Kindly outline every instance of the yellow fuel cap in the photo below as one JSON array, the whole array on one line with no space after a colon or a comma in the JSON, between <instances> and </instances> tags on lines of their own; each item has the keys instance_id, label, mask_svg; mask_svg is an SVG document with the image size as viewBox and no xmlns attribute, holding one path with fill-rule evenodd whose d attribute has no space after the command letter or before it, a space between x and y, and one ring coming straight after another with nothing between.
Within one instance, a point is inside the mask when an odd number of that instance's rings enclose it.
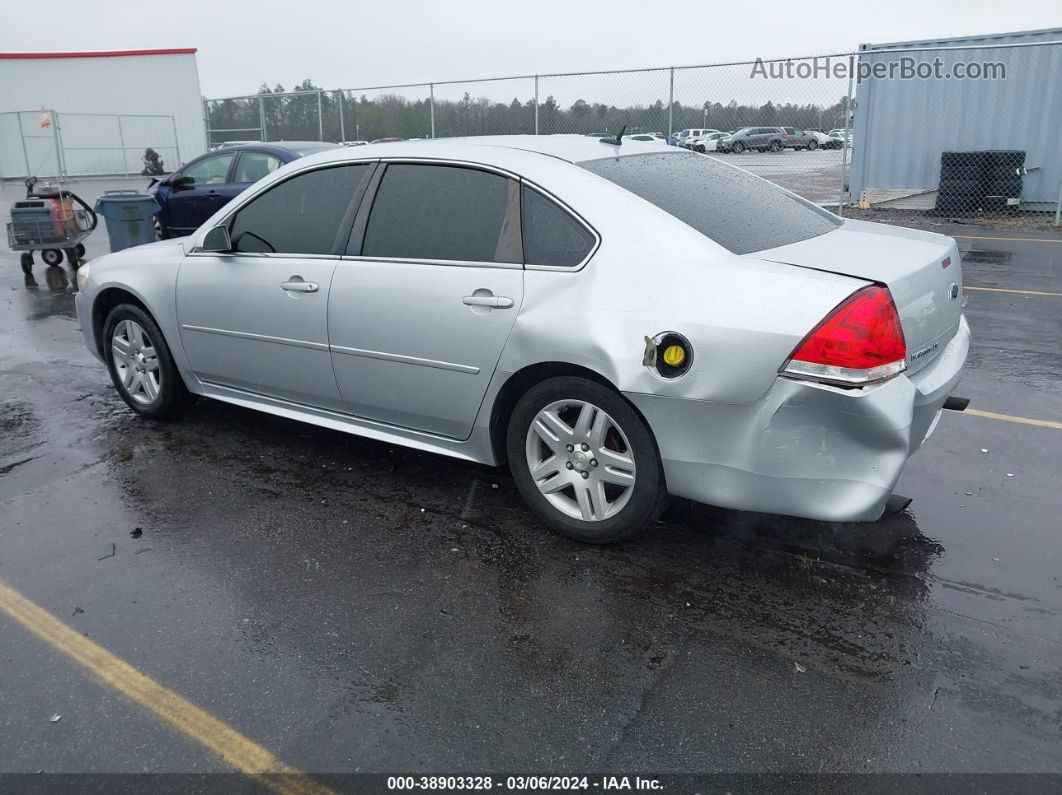
<instances>
[{"instance_id":1,"label":"yellow fuel cap","mask_svg":"<svg viewBox=\"0 0 1062 795\"><path fill-rule=\"evenodd\" d=\"M673 344L666 347L662 354L662 358L665 363L672 367L678 367L682 365L686 358L686 353L683 347L677 344Z\"/></svg>"}]
</instances>

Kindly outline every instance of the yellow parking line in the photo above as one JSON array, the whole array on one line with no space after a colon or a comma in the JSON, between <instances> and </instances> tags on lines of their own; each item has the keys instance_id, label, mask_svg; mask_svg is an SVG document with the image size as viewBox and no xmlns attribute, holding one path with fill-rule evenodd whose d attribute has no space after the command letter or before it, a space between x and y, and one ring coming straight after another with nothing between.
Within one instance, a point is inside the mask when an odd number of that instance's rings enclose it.
<instances>
[{"instance_id":1,"label":"yellow parking line","mask_svg":"<svg viewBox=\"0 0 1062 795\"><path fill-rule=\"evenodd\" d=\"M1022 294L1027 295L1049 296L1056 297L1062 297L1062 293L1006 288L980 287L964 285L963 290L985 291Z\"/></svg>"},{"instance_id":2,"label":"yellow parking line","mask_svg":"<svg viewBox=\"0 0 1062 795\"><path fill-rule=\"evenodd\" d=\"M66 625L0 580L0 612L5 613L56 650L64 654L123 695L144 707L164 722L217 755L223 761L264 785L283 795L320 795L333 792L300 771L285 764L265 749L215 717L154 680Z\"/></svg>"},{"instance_id":3,"label":"yellow parking line","mask_svg":"<svg viewBox=\"0 0 1062 795\"><path fill-rule=\"evenodd\" d=\"M1055 429L1062 430L1062 422L1034 419L1009 415L993 412L979 410L971 408L967 408L961 413L986 418Z\"/></svg>"},{"instance_id":4,"label":"yellow parking line","mask_svg":"<svg viewBox=\"0 0 1062 795\"><path fill-rule=\"evenodd\" d=\"M1002 237L985 237L977 236L951 235L951 237L958 239L980 240L1003 241L1025 242L1044 243L1062 243L1062 238L1054 239L1026 238Z\"/></svg>"}]
</instances>

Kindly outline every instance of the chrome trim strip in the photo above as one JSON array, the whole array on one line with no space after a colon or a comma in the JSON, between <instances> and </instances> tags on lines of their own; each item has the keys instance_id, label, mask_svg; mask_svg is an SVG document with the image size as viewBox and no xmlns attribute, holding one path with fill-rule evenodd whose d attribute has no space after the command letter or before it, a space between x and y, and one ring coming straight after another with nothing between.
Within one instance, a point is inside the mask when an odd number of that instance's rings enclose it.
<instances>
[{"instance_id":1,"label":"chrome trim strip","mask_svg":"<svg viewBox=\"0 0 1062 795\"><path fill-rule=\"evenodd\" d=\"M595 237L595 244L582 262L575 266L549 266L502 263L488 263L440 260L369 257L342 255L338 259L349 261L388 261L443 265L450 265L564 272L581 271L601 246L602 238L595 228L567 203L537 183L505 169L489 164L473 161L417 156L400 156L384 157L377 156L338 160L314 164L293 171L251 193L249 188L225 206L226 212L221 221L213 226L226 224L239 209L277 184L304 173L322 168L373 163L410 163L441 164L470 167L495 173L515 180L536 190L565 210ZM269 256L283 258L334 258L336 255L264 254L255 253L251 256ZM194 245L186 256L249 256L250 252L237 255L212 252L203 252Z\"/></svg>"},{"instance_id":2,"label":"chrome trim strip","mask_svg":"<svg viewBox=\"0 0 1062 795\"><path fill-rule=\"evenodd\" d=\"M298 347L325 352L329 352L329 346L325 343L321 343L278 337L199 326L182 324L180 329L231 337Z\"/></svg>"},{"instance_id":3,"label":"chrome trim strip","mask_svg":"<svg viewBox=\"0 0 1062 795\"><path fill-rule=\"evenodd\" d=\"M229 259L270 259L285 260L292 259L303 260L307 259L318 260L337 260L339 255L331 254L311 254L276 252L221 252L207 251L200 249L194 249L185 256L203 257L208 256Z\"/></svg>"},{"instance_id":4,"label":"chrome trim strip","mask_svg":"<svg viewBox=\"0 0 1062 795\"><path fill-rule=\"evenodd\" d=\"M525 266L520 263L507 263L472 261L427 259L392 257L385 257L342 255L340 261L361 262L402 263L447 266L492 268L522 270Z\"/></svg>"},{"instance_id":5,"label":"chrome trim strip","mask_svg":"<svg viewBox=\"0 0 1062 795\"><path fill-rule=\"evenodd\" d=\"M394 163L444 165L452 165L460 167L471 167L477 169L496 173L519 182L522 177L504 168L481 162L442 157L420 156L379 156L378 161L385 163Z\"/></svg>"},{"instance_id":6,"label":"chrome trim strip","mask_svg":"<svg viewBox=\"0 0 1062 795\"><path fill-rule=\"evenodd\" d=\"M480 373L480 368L472 366L397 354L332 345L331 352L360 357L369 358L448 370L474 375Z\"/></svg>"}]
</instances>

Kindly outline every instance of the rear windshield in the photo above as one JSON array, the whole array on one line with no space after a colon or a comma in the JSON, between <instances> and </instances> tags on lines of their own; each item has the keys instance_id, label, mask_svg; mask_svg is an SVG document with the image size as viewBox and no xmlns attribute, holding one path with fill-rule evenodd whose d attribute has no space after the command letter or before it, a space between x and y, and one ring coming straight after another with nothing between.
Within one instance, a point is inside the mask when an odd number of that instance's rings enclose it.
<instances>
[{"instance_id":1,"label":"rear windshield","mask_svg":"<svg viewBox=\"0 0 1062 795\"><path fill-rule=\"evenodd\" d=\"M824 234L838 227L842 221L820 208L746 172L702 155L682 152L664 152L585 161L579 165L650 202L736 254L750 253L800 241Z\"/></svg>"}]
</instances>

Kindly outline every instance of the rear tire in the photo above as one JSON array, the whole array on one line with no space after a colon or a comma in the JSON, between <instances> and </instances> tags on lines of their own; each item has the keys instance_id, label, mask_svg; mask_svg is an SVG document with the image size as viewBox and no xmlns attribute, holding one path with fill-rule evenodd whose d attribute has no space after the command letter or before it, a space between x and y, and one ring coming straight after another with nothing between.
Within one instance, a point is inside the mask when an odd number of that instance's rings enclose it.
<instances>
[{"instance_id":1,"label":"rear tire","mask_svg":"<svg viewBox=\"0 0 1062 795\"><path fill-rule=\"evenodd\" d=\"M110 312L104 325L103 340L103 353L113 382L121 397L133 411L142 416L160 420L177 418L183 414L195 399L188 391L173 360L172 355L160 329L151 316L139 307L131 304L120 304Z\"/></svg>"},{"instance_id":2,"label":"rear tire","mask_svg":"<svg viewBox=\"0 0 1062 795\"><path fill-rule=\"evenodd\" d=\"M780 141L772 141L769 147L770 151L775 153L780 152L784 148Z\"/></svg>"},{"instance_id":3,"label":"rear tire","mask_svg":"<svg viewBox=\"0 0 1062 795\"><path fill-rule=\"evenodd\" d=\"M562 535L584 543L606 544L633 536L658 517L667 500L664 475L656 444L648 425L621 395L601 384L581 377L550 378L529 389L515 406L507 428L506 450L513 477L524 499L540 518Z\"/></svg>"},{"instance_id":4,"label":"rear tire","mask_svg":"<svg viewBox=\"0 0 1062 795\"><path fill-rule=\"evenodd\" d=\"M808 151L813 151L818 148L818 143L817 139L812 139L806 147Z\"/></svg>"}]
</instances>

